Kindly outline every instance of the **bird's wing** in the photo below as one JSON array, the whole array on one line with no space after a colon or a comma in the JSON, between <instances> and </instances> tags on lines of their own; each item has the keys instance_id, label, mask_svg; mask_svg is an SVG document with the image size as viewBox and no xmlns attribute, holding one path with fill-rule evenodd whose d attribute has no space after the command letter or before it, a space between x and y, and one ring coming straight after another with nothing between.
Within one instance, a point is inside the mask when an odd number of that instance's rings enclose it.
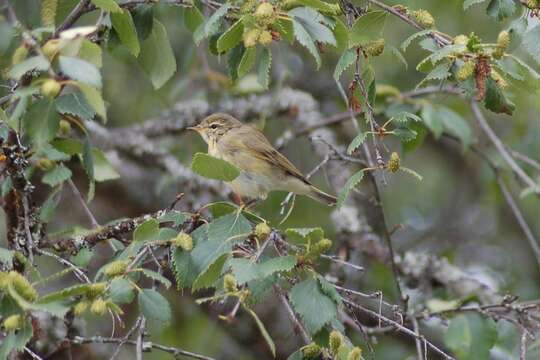
<instances>
[{"instance_id":1,"label":"bird's wing","mask_svg":"<svg viewBox=\"0 0 540 360\"><path fill-rule=\"evenodd\" d=\"M283 155L275 149L260 131L248 125L246 125L239 130L239 139L243 144L245 149L249 151L250 155L258 158L268 163L281 169L285 172L299 179L307 184L311 184L296 167Z\"/></svg>"}]
</instances>

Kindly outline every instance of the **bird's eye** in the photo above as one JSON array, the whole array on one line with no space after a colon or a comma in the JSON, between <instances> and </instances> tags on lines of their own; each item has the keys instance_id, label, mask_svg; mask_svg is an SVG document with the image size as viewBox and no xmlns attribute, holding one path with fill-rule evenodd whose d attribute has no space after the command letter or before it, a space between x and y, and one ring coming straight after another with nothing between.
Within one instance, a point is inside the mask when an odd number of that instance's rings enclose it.
<instances>
[{"instance_id":1,"label":"bird's eye","mask_svg":"<svg viewBox=\"0 0 540 360\"><path fill-rule=\"evenodd\" d=\"M212 129L217 129L218 125L214 123L213 125L212 123L209 127Z\"/></svg>"}]
</instances>

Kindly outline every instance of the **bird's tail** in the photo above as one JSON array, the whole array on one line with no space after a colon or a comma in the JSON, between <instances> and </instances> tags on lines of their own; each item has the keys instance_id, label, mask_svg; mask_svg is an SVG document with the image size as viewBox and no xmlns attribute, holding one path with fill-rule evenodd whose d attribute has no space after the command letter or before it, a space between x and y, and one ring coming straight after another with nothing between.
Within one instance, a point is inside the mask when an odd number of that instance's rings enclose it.
<instances>
[{"instance_id":1,"label":"bird's tail","mask_svg":"<svg viewBox=\"0 0 540 360\"><path fill-rule=\"evenodd\" d=\"M329 206L335 206L337 202L337 198L331 195L324 192L313 186L310 186L310 192L306 195L316 200Z\"/></svg>"}]
</instances>

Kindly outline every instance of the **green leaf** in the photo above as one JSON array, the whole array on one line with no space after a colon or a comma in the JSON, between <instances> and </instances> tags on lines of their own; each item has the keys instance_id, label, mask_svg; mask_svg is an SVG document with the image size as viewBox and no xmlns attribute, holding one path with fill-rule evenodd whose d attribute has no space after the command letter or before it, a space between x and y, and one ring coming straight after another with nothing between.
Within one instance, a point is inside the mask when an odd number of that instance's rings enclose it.
<instances>
[{"instance_id":1,"label":"green leaf","mask_svg":"<svg viewBox=\"0 0 540 360\"><path fill-rule=\"evenodd\" d=\"M172 49L169 40L165 27L161 22L154 20L152 31L148 38L142 43L141 52L139 59L140 64L149 77L155 89L159 89L173 76L177 69L176 60Z\"/></svg>"},{"instance_id":2,"label":"green leaf","mask_svg":"<svg viewBox=\"0 0 540 360\"><path fill-rule=\"evenodd\" d=\"M494 346L497 339L497 331L496 324L490 319L486 319L475 314L473 315L458 315L451 320L449 326L444 335L444 344L453 351L457 358L461 360L486 359L490 358L490 349Z\"/></svg>"},{"instance_id":3,"label":"green leaf","mask_svg":"<svg viewBox=\"0 0 540 360\"><path fill-rule=\"evenodd\" d=\"M299 3L306 6L307 7L315 9L323 13L328 13L326 14L331 15L335 16L341 14L341 10L339 6L339 4L332 4L319 0L298 0L298 4Z\"/></svg>"},{"instance_id":4,"label":"green leaf","mask_svg":"<svg viewBox=\"0 0 540 360\"><path fill-rule=\"evenodd\" d=\"M250 72L254 65L256 56L256 47L246 48L241 59L238 66L238 78L242 78L243 77L248 73Z\"/></svg>"},{"instance_id":5,"label":"green leaf","mask_svg":"<svg viewBox=\"0 0 540 360\"><path fill-rule=\"evenodd\" d=\"M540 46L538 46L540 39L540 25L537 25L525 33L522 44L525 49L534 59L540 65Z\"/></svg>"},{"instance_id":6,"label":"green leaf","mask_svg":"<svg viewBox=\"0 0 540 360\"><path fill-rule=\"evenodd\" d=\"M500 21L501 21L513 15L516 9L515 0L491 0L486 10L488 15Z\"/></svg>"},{"instance_id":7,"label":"green leaf","mask_svg":"<svg viewBox=\"0 0 540 360\"><path fill-rule=\"evenodd\" d=\"M248 308L245 308L249 311L248 312L252 317L255 321L259 330L263 336L274 358L275 358L276 354L276 348L274 342L262 322L254 311Z\"/></svg>"},{"instance_id":8,"label":"green leaf","mask_svg":"<svg viewBox=\"0 0 540 360\"><path fill-rule=\"evenodd\" d=\"M336 24L333 31L334 36L336 40L336 50L339 54L340 53L344 52L348 47L349 41L349 33L348 29L342 21L338 18L335 19L336 23Z\"/></svg>"},{"instance_id":9,"label":"green leaf","mask_svg":"<svg viewBox=\"0 0 540 360\"><path fill-rule=\"evenodd\" d=\"M23 120L25 130L37 149L38 148L44 147L48 142L54 138L58 130L60 120L56 109L55 102L46 98L42 98L42 99L35 101L29 108Z\"/></svg>"},{"instance_id":10,"label":"green leaf","mask_svg":"<svg viewBox=\"0 0 540 360\"><path fill-rule=\"evenodd\" d=\"M401 53L399 49L394 46L390 45L387 45L386 48L388 48L393 55L404 65L406 71L408 68L408 64L402 53Z\"/></svg>"},{"instance_id":11,"label":"green leaf","mask_svg":"<svg viewBox=\"0 0 540 360\"><path fill-rule=\"evenodd\" d=\"M406 111L402 111L392 117L393 121L396 122L401 123L405 123L409 120L415 121L417 122L421 122L422 120L420 117L415 114Z\"/></svg>"},{"instance_id":12,"label":"green leaf","mask_svg":"<svg viewBox=\"0 0 540 360\"><path fill-rule=\"evenodd\" d=\"M102 50L100 46L87 39L84 39L81 44L81 47L79 51L79 58L88 62L92 64L98 68L102 68Z\"/></svg>"},{"instance_id":13,"label":"green leaf","mask_svg":"<svg viewBox=\"0 0 540 360\"><path fill-rule=\"evenodd\" d=\"M115 303L120 304L124 304L131 303L135 295L134 292L133 287L130 282L126 279L122 278L116 278L111 281L108 292L108 298Z\"/></svg>"},{"instance_id":14,"label":"green leaf","mask_svg":"<svg viewBox=\"0 0 540 360\"><path fill-rule=\"evenodd\" d=\"M196 153L193 158L191 167L194 172L201 176L213 179L228 181L228 182L234 180L240 173L238 169L233 165L224 160L213 157L207 154L201 153Z\"/></svg>"},{"instance_id":15,"label":"green leaf","mask_svg":"<svg viewBox=\"0 0 540 360\"><path fill-rule=\"evenodd\" d=\"M12 351L22 352L24 348L27 343L32 339L33 335L33 329L31 319L26 317L24 318L22 327L16 332L8 332L4 338L3 337L2 342L0 345L0 359L6 359L10 358L9 355Z\"/></svg>"},{"instance_id":16,"label":"green leaf","mask_svg":"<svg viewBox=\"0 0 540 360\"><path fill-rule=\"evenodd\" d=\"M140 46L137 33L133 19L129 11L125 9L120 12L111 14L111 21L114 29L122 42L135 57L139 56L140 50Z\"/></svg>"},{"instance_id":17,"label":"green leaf","mask_svg":"<svg viewBox=\"0 0 540 360\"><path fill-rule=\"evenodd\" d=\"M504 113L510 115L514 112L515 106L506 96L502 90L498 87L496 83L491 77L486 80L486 93L484 101L484 104L486 108L496 113Z\"/></svg>"},{"instance_id":18,"label":"green leaf","mask_svg":"<svg viewBox=\"0 0 540 360\"><path fill-rule=\"evenodd\" d=\"M308 32L300 22L294 19L293 20L293 26L295 38L297 39L300 44L307 48L307 49L315 59L317 65L317 69L319 69L321 65L321 59L314 41Z\"/></svg>"},{"instance_id":19,"label":"green leaf","mask_svg":"<svg viewBox=\"0 0 540 360\"><path fill-rule=\"evenodd\" d=\"M97 182L101 182L109 180L113 180L119 178L120 176L110 163L105 154L100 150L96 148L93 148L92 151L93 164L94 168L93 173L94 171L94 177Z\"/></svg>"},{"instance_id":20,"label":"green leaf","mask_svg":"<svg viewBox=\"0 0 540 360\"><path fill-rule=\"evenodd\" d=\"M466 10L473 5L481 3L487 1L485 0L465 0L463 3L463 9Z\"/></svg>"},{"instance_id":21,"label":"green leaf","mask_svg":"<svg viewBox=\"0 0 540 360\"><path fill-rule=\"evenodd\" d=\"M122 10L117 3L113 0L91 0L92 3L97 7L107 12L116 13L118 13L122 11Z\"/></svg>"},{"instance_id":22,"label":"green leaf","mask_svg":"<svg viewBox=\"0 0 540 360\"><path fill-rule=\"evenodd\" d=\"M199 25L199 26L194 33L194 40L197 45L203 40L215 34L219 29L221 22L222 18L226 15L232 4L225 3L217 10L208 19L205 23Z\"/></svg>"},{"instance_id":23,"label":"green leaf","mask_svg":"<svg viewBox=\"0 0 540 360\"><path fill-rule=\"evenodd\" d=\"M101 92L95 88L85 83L81 82L77 82L77 86L84 96L86 100L95 112L97 114L106 121L106 113L105 104L102 97Z\"/></svg>"},{"instance_id":24,"label":"green leaf","mask_svg":"<svg viewBox=\"0 0 540 360\"><path fill-rule=\"evenodd\" d=\"M92 284L79 284L77 285L71 286L55 292L52 292L40 298L39 301L41 303L48 303L67 299L76 296L83 295L89 292Z\"/></svg>"},{"instance_id":25,"label":"green leaf","mask_svg":"<svg viewBox=\"0 0 540 360\"><path fill-rule=\"evenodd\" d=\"M155 281L159 282L164 285L166 289L170 289L171 283L169 280L159 273L148 269L142 268L141 270L142 274Z\"/></svg>"},{"instance_id":26,"label":"green leaf","mask_svg":"<svg viewBox=\"0 0 540 360\"><path fill-rule=\"evenodd\" d=\"M71 170L63 165L57 165L57 166L45 173L42 179L42 182L52 187L53 187L71 178L72 174Z\"/></svg>"},{"instance_id":27,"label":"green leaf","mask_svg":"<svg viewBox=\"0 0 540 360\"><path fill-rule=\"evenodd\" d=\"M74 92L69 94L63 95L57 98L55 102L57 111L62 114L69 114L77 117L81 119L91 121L96 113L88 103L82 93L78 92Z\"/></svg>"},{"instance_id":28,"label":"green leaf","mask_svg":"<svg viewBox=\"0 0 540 360\"><path fill-rule=\"evenodd\" d=\"M100 89L102 86L102 82L101 75L98 69L92 64L86 61L73 57L59 56L59 65L62 72L70 78L90 85L96 88Z\"/></svg>"},{"instance_id":29,"label":"green leaf","mask_svg":"<svg viewBox=\"0 0 540 360\"><path fill-rule=\"evenodd\" d=\"M337 208L339 209L344 203L348 196L350 191L358 185L363 178L364 174L364 170L360 170L349 178L343 187L338 196Z\"/></svg>"},{"instance_id":30,"label":"green leaf","mask_svg":"<svg viewBox=\"0 0 540 360\"><path fill-rule=\"evenodd\" d=\"M143 242L147 242L156 239L158 235L159 231L159 225L157 219L149 219L144 222L138 226L134 231L133 235L133 239L136 243L138 241Z\"/></svg>"},{"instance_id":31,"label":"green leaf","mask_svg":"<svg viewBox=\"0 0 540 360\"><path fill-rule=\"evenodd\" d=\"M153 4L142 4L134 8L132 12L133 19L137 34L140 42L148 38L152 31L154 23L154 8Z\"/></svg>"},{"instance_id":32,"label":"green leaf","mask_svg":"<svg viewBox=\"0 0 540 360\"><path fill-rule=\"evenodd\" d=\"M337 317L337 307L334 301L322 292L317 280L312 277L295 285L290 292L290 300L295 310L300 316L304 325L310 334L315 334L324 326Z\"/></svg>"},{"instance_id":33,"label":"green leaf","mask_svg":"<svg viewBox=\"0 0 540 360\"><path fill-rule=\"evenodd\" d=\"M89 137L87 136L84 140L83 145L83 149L82 160L83 166L88 177L93 183L94 179L94 168L91 144L90 143Z\"/></svg>"},{"instance_id":34,"label":"green leaf","mask_svg":"<svg viewBox=\"0 0 540 360\"><path fill-rule=\"evenodd\" d=\"M471 129L469 125L460 115L446 107L442 106L436 106L436 116L440 118L446 131L460 139L465 149L472 143L472 138L473 134Z\"/></svg>"},{"instance_id":35,"label":"green leaf","mask_svg":"<svg viewBox=\"0 0 540 360\"><path fill-rule=\"evenodd\" d=\"M270 80L270 70L271 66L272 56L271 52L269 48L264 48L262 51L261 56L258 67L258 82L264 89L268 89Z\"/></svg>"},{"instance_id":36,"label":"green leaf","mask_svg":"<svg viewBox=\"0 0 540 360\"><path fill-rule=\"evenodd\" d=\"M0 247L0 264L3 264L5 267L10 268L11 268L12 264L12 260L14 255L14 251L10 250Z\"/></svg>"},{"instance_id":37,"label":"green leaf","mask_svg":"<svg viewBox=\"0 0 540 360\"><path fill-rule=\"evenodd\" d=\"M174 227L177 227L182 224L187 220L188 220L190 216L189 213L184 213L179 211L173 210L169 210L171 211L168 211L158 219L159 223L165 223L172 222Z\"/></svg>"},{"instance_id":38,"label":"green leaf","mask_svg":"<svg viewBox=\"0 0 540 360\"><path fill-rule=\"evenodd\" d=\"M238 284L243 284L253 280L262 279L277 272L288 271L292 270L296 265L296 257L289 255L270 259L260 263L256 263L248 259L237 258L230 261L230 264L235 277Z\"/></svg>"},{"instance_id":39,"label":"green leaf","mask_svg":"<svg viewBox=\"0 0 540 360\"><path fill-rule=\"evenodd\" d=\"M228 253L220 256L205 269L200 273L194 281L192 287L192 291L196 291L201 289L208 288L212 287L217 281L220 277L223 267L229 256Z\"/></svg>"},{"instance_id":40,"label":"green leaf","mask_svg":"<svg viewBox=\"0 0 540 360\"><path fill-rule=\"evenodd\" d=\"M287 228L286 233L288 239L297 244L309 244L317 242L324 238L324 232L322 228L318 227L312 228Z\"/></svg>"},{"instance_id":41,"label":"green leaf","mask_svg":"<svg viewBox=\"0 0 540 360\"><path fill-rule=\"evenodd\" d=\"M83 150L83 145L80 141L73 139L56 139L50 143L56 149L64 153L71 155L81 154Z\"/></svg>"},{"instance_id":42,"label":"green leaf","mask_svg":"<svg viewBox=\"0 0 540 360\"><path fill-rule=\"evenodd\" d=\"M442 134L444 129L443 127L443 123L440 117L436 115L436 110L432 104L428 102L423 104L421 113L421 117L424 123L428 128L434 135L437 140Z\"/></svg>"},{"instance_id":43,"label":"green leaf","mask_svg":"<svg viewBox=\"0 0 540 360\"><path fill-rule=\"evenodd\" d=\"M194 33L197 29L204 21L204 17L200 10L195 6L191 6L193 7L185 8L184 11L184 25L185 23L187 29L192 33Z\"/></svg>"},{"instance_id":44,"label":"green leaf","mask_svg":"<svg viewBox=\"0 0 540 360\"><path fill-rule=\"evenodd\" d=\"M427 29L426 30L422 30L411 35L405 40L403 42L401 45L401 49L404 53L405 52L411 43L416 39L423 36L429 35L432 31L433 30Z\"/></svg>"},{"instance_id":45,"label":"green leaf","mask_svg":"<svg viewBox=\"0 0 540 360\"><path fill-rule=\"evenodd\" d=\"M38 56L34 56L26 59L18 64L14 65L8 73L8 77L18 80L26 73L33 70L42 71L49 69L50 65L49 61L43 56L39 55Z\"/></svg>"},{"instance_id":46,"label":"green leaf","mask_svg":"<svg viewBox=\"0 0 540 360\"><path fill-rule=\"evenodd\" d=\"M357 148L363 144L367 136L367 133L365 132L361 132L357 134L353 140L352 140L347 149L347 152L349 155L353 153Z\"/></svg>"},{"instance_id":47,"label":"green leaf","mask_svg":"<svg viewBox=\"0 0 540 360\"><path fill-rule=\"evenodd\" d=\"M317 277L321 291L327 296L331 299L333 300L336 305L341 306L342 304L341 296L340 295L336 289L333 284L328 281L323 277L319 275Z\"/></svg>"},{"instance_id":48,"label":"green leaf","mask_svg":"<svg viewBox=\"0 0 540 360\"><path fill-rule=\"evenodd\" d=\"M333 33L327 26L322 24L326 22L324 16L313 9L308 7L299 7L288 12L289 16L293 17L294 21L300 22L309 34L312 39L319 42L336 46L337 43Z\"/></svg>"},{"instance_id":49,"label":"green leaf","mask_svg":"<svg viewBox=\"0 0 540 360\"><path fill-rule=\"evenodd\" d=\"M356 50L354 49L348 49L343 52L343 53L338 61L338 62L335 68L333 76L335 80L335 81L339 81L340 78L342 73L350 66L355 62L356 58Z\"/></svg>"},{"instance_id":50,"label":"green leaf","mask_svg":"<svg viewBox=\"0 0 540 360\"><path fill-rule=\"evenodd\" d=\"M219 53L225 52L233 48L242 40L242 36L244 31L243 19L241 18L235 23L226 31L221 35L217 41L217 49Z\"/></svg>"},{"instance_id":51,"label":"green leaf","mask_svg":"<svg viewBox=\"0 0 540 360\"><path fill-rule=\"evenodd\" d=\"M61 189L60 187L50 193L47 198L43 203L39 211L39 217L42 222L48 223L53 218L54 212L56 208L59 203L61 198L58 194Z\"/></svg>"},{"instance_id":52,"label":"green leaf","mask_svg":"<svg viewBox=\"0 0 540 360\"><path fill-rule=\"evenodd\" d=\"M394 135L398 137L402 142L407 142L411 141L415 139L417 135L416 131L413 130L406 127L398 127L392 131Z\"/></svg>"},{"instance_id":53,"label":"green leaf","mask_svg":"<svg viewBox=\"0 0 540 360\"><path fill-rule=\"evenodd\" d=\"M227 68L230 79L234 82L236 82L240 76L239 71L240 64L244 56L247 51L242 44L240 44L234 48L228 53L227 58Z\"/></svg>"},{"instance_id":54,"label":"green leaf","mask_svg":"<svg viewBox=\"0 0 540 360\"><path fill-rule=\"evenodd\" d=\"M276 28L280 34L282 38L292 44L294 40L294 32L292 20L287 18L288 19L279 18L278 19L275 23Z\"/></svg>"},{"instance_id":55,"label":"green leaf","mask_svg":"<svg viewBox=\"0 0 540 360\"><path fill-rule=\"evenodd\" d=\"M142 312L146 319L162 327L170 322L172 316L169 302L158 292L154 290L150 289L142 289L138 295L138 300L139 308Z\"/></svg>"},{"instance_id":56,"label":"green leaf","mask_svg":"<svg viewBox=\"0 0 540 360\"><path fill-rule=\"evenodd\" d=\"M384 11L371 11L356 20L351 29L349 37L349 47L353 47L364 46L374 40L381 39L384 28L387 13Z\"/></svg>"}]
</instances>

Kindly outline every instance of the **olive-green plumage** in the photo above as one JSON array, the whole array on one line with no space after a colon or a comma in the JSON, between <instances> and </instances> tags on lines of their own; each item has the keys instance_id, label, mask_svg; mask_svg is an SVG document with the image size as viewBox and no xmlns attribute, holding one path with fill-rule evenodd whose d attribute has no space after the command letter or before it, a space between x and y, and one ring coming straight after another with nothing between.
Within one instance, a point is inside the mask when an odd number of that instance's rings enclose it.
<instances>
[{"instance_id":1,"label":"olive-green plumage","mask_svg":"<svg viewBox=\"0 0 540 360\"><path fill-rule=\"evenodd\" d=\"M217 113L207 117L197 126L190 128L197 131L208 145L208 153L213 156L227 161L234 165L242 171L234 181L228 183L235 193L243 197L255 199L265 199L269 191L278 190L287 191L310 197L328 205L336 204L336 198L314 187L290 161L273 147L262 133L253 126L244 124L230 115L222 113Z\"/></svg>"}]
</instances>

